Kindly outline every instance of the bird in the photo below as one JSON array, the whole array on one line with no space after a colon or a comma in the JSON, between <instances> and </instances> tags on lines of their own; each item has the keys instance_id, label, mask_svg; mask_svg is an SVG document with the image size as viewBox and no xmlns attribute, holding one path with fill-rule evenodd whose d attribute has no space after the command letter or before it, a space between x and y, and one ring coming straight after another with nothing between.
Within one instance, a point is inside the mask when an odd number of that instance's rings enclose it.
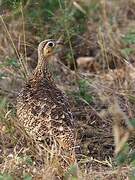
<instances>
[{"instance_id":1,"label":"bird","mask_svg":"<svg viewBox=\"0 0 135 180\"><path fill-rule=\"evenodd\" d=\"M60 90L57 86L51 73L48 66L50 57L54 55L57 51L57 47L61 45L61 42L52 39L48 39L41 42L38 46L38 62L36 67L32 74L28 79L18 95L17 100L17 116L19 122L23 128L32 139L43 144L45 146L52 152L53 149L54 153L54 158L57 154L57 159L59 163L59 169L63 168L62 172L68 169L71 165L75 163L76 160L75 155L75 132L73 115L72 115L69 104L68 99L64 92Z\"/></svg>"}]
</instances>

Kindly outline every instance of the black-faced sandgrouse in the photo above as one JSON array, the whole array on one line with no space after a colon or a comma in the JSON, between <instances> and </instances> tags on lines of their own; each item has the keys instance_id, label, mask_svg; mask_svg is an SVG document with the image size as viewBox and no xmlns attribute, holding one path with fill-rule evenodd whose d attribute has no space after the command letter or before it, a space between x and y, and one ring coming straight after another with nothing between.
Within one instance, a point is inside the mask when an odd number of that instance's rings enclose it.
<instances>
[{"instance_id":1,"label":"black-faced sandgrouse","mask_svg":"<svg viewBox=\"0 0 135 180\"><path fill-rule=\"evenodd\" d=\"M71 111L70 110L68 100L65 94L57 87L51 74L48 68L48 64L49 58L54 52L59 43L58 41L52 40L49 39L41 42L38 47L38 62L37 66L32 75L28 80L18 96L17 103L17 113L18 119L22 126L31 137L38 142L42 142L45 146L49 147L51 152L54 148L54 156L57 155L60 166L65 169L75 162L75 154L74 152L75 146L74 123Z\"/></svg>"}]
</instances>

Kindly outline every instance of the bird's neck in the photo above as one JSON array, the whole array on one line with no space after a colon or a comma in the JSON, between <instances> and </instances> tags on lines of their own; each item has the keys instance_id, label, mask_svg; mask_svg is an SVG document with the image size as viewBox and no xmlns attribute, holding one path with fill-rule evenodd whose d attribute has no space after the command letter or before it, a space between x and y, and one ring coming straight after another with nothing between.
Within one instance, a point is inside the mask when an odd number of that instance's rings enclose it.
<instances>
[{"instance_id":1,"label":"bird's neck","mask_svg":"<svg viewBox=\"0 0 135 180\"><path fill-rule=\"evenodd\" d=\"M36 68L34 72L34 78L35 76L40 79L45 79L53 82L54 81L52 75L53 74L49 71L48 64L48 59L43 58L45 57L40 56L39 60L38 58L38 63Z\"/></svg>"}]
</instances>

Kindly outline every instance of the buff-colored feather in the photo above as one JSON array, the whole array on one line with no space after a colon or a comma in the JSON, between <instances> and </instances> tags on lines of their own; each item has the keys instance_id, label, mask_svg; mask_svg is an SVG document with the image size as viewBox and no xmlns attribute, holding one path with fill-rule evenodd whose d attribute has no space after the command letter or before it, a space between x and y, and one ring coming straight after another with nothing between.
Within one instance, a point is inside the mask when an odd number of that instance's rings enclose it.
<instances>
[{"instance_id":1,"label":"buff-colored feather","mask_svg":"<svg viewBox=\"0 0 135 180\"><path fill-rule=\"evenodd\" d=\"M22 126L31 137L38 142L42 141L44 146L47 144L51 151L54 144L57 146L57 150L55 150L54 154L57 154L57 163L60 163L59 169L67 169L71 165L75 163L75 152L74 154L75 145L74 124L72 114L70 111L68 100L64 93L59 89L57 87L49 71L47 66L49 57L53 52L58 43L53 40L47 40L40 43L38 49L38 64L33 74L29 79L19 94L17 101L17 111L18 119ZM56 161L56 157L54 161Z\"/></svg>"}]
</instances>

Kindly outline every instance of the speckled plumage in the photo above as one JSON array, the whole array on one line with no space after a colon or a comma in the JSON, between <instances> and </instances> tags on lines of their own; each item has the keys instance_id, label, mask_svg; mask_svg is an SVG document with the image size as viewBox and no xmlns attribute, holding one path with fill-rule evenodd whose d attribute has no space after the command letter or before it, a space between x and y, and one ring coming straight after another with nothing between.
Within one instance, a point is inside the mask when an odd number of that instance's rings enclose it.
<instances>
[{"instance_id":1,"label":"speckled plumage","mask_svg":"<svg viewBox=\"0 0 135 180\"><path fill-rule=\"evenodd\" d=\"M41 42L38 48L38 64L33 74L29 79L22 90L19 94L17 101L17 113L19 121L23 126L28 134L37 141L43 141L48 143L48 138L50 143L57 143L58 149L62 149L67 158L71 160L71 163L74 163L75 159L74 158L74 148L75 144L74 129L74 124L72 114L70 110L67 98L63 92L59 89L57 87L49 71L47 66L48 62L48 56L44 56L47 55L42 52L49 46L45 45L51 40L47 40L42 42ZM70 164L70 160L66 163Z\"/></svg>"}]
</instances>

